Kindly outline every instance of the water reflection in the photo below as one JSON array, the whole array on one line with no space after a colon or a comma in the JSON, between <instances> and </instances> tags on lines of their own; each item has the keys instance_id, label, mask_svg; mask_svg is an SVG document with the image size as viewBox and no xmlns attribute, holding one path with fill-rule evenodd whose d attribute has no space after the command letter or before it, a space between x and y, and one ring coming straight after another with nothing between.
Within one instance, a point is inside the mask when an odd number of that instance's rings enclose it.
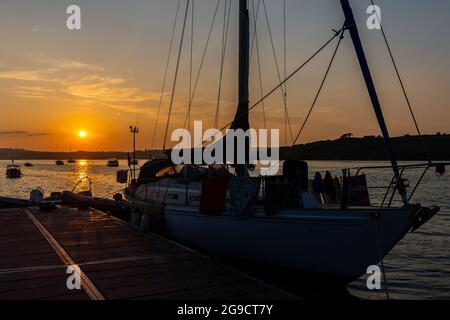
<instances>
[{"instance_id":1,"label":"water reflection","mask_svg":"<svg viewBox=\"0 0 450 320\"><path fill-rule=\"evenodd\" d=\"M127 161L120 161L120 168L106 168L104 160L80 160L73 164L69 164L62 166L56 166L54 161L50 160L38 160L33 161L34 167L25 167L24 163L28 161L16 161L21 167L23 177L14 181L0 178L0 195L27 199L32 188L41 187L45 190L45 194L48 195L52 192L70 191L82 179L89 177L93 183L92 187L94 195L100 196L110 194L112 190L118 190L124 186L115 182L115 176L116 170L127 168ZM76 190L83 191L89 190L89 183L84 181L82 186ZM4 170L11 161L0 161L0 170Z\"/></svg>"},{"instance_id":2,"label":"water reflection","mask_svg":"<svg viewBox=\"0 0 450 320\"><path fill-rule=\"evenodd\" d=\"M87 166L88 165L88 161L86 160L80 160L76 163L80 166Z\"/></svg>"},{"instance_id":3,"label":"water reflection","mask_svg":"<svg viewBox=\"0 0 450 320\"><path fill-rule=\"evenodd\" d=\"M92 182L89 176L89 170L90 166L88 165L88 161L84 160L80 160L78 163L77 168L77 172L79 179L78 183L77 184L74 189L75 192L90 191L92 186L91 187Z\"/></svg>"}]
</instances>

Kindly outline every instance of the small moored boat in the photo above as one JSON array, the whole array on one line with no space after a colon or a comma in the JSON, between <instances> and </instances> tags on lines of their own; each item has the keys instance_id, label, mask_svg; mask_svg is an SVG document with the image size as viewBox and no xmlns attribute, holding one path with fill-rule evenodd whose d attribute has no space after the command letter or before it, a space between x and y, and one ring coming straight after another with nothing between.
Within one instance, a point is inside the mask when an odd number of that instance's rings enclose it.
<instances>
[{"instance_id":1,"label":"small moored boat","mask_svg":"<svg viewBox=\"0 0 450 320\"><path fill-rule=\"evenodd\" d=\"M22 172L21 174L20 166L15 164L11 164L6 167L6 174L7 178L13 179L22 177Z\"/></svg>"},{"instance_id":2,"label":"small moored boat","mask_svg":"<svg viewBox=\"0 0 450 320\"><path fill-rule=\"evenodd\" d=\"M110 167L119 167L119 161L116 159L109 159L107 162L107 166Z\"/></svg>"},{"instance_id":3,"label":"small moored boat","mask_svg":"<svg viewBox=\"0 0 450 320\"><path fill-rule=\"evenodd\" d=\"M64 165L64 161L60 160L56 160L55 163L57 166L63 166Z\"/></svg>"}]
</instances>

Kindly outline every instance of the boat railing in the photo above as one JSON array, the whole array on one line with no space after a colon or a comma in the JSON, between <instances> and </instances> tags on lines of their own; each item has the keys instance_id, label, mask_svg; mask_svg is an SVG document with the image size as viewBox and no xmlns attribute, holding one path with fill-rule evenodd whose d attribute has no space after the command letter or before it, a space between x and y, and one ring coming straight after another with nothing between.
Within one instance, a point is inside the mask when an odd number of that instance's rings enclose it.
<instances>
[{"instance_id":1,"label":"boat railing","mask_svg":"<svg viewBox=\"0 0 450 320\"><path fill-rule=\"evenodd\" d=\"M405 199L408 204L411 201L422 183L424 178L429 171L433 168L435 169L435 173L440 176L444 174L447 166L450 166L450 162L426 162L428 163L423 163L399 165L397 166L399 174L394 174L388 186L367 186L366 189L386 189L385 193L376 197L383 197L380 207L391 207L396 193L401 188L406 189L411 187L409 184L409 180L404 178L406 171L421 169L422 171L416 183L412 187L410 194ZM348 174L356 170L356 175L358 175L365 170L383 170L392 169L392 166L366 166L362 167L358 167L343 169L344 172Z\"/></svg>"},{"instance_id":2,"label":"boat railing","mask_svg":"<svg viewBox=\"0 0 450 320\"><path fill-rule=\"evenodd\" d=\"M88 182L89 192L92 192L92 185L93 183L90 177L88 176L84 176L86 177L83 177L79 180L77 182L74 187L73 186L72 192L76 192L75 191L78 187L80 185L85 181L87 181Z\"/></svg>"}]
</instances>

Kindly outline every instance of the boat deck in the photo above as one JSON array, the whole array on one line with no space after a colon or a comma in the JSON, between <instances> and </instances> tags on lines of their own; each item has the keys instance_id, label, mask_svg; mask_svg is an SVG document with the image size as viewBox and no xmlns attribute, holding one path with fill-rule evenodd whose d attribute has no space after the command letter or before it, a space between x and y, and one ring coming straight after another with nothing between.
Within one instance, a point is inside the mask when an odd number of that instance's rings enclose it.
<instances>
[{"instance_id":1,"label":"boat deck","mask_svg":"<svg viewBox=\"0 0 450 320\"><path fill-rule=\"evenodd\" d=\"M86 299L98 300L109 299L199 299L236 299L240 300L257 299L295 299L295 297L226 266L215 260L185 248L156 235L145 233L125 223L98 211L92 210L83 211L61 207L55 211L48 213L41 212L36 208L5 209L0 211L0 299L49 299L53 300ZM80 268L82 288L70 290L67 285L69 277L74 278L67 268L74 265Z\"/></svg>"}]
</instances>

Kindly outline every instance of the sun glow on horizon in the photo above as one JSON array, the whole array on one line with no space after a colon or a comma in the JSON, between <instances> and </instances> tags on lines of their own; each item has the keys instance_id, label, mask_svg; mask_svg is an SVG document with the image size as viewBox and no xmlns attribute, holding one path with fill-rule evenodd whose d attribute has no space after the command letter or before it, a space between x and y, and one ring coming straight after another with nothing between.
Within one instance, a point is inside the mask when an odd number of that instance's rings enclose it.
<instances>
[{"instance_id":1,"label":"sun glow on horizon","mask_svg":"<svg viewBox=\"0 0 450 320\"><path fill-rule=\"evenodd\" d=\"M84 138L87 137L87 132L83 130L80 130L78 134L80 138Z\"/></svg>"}]
</instances>

